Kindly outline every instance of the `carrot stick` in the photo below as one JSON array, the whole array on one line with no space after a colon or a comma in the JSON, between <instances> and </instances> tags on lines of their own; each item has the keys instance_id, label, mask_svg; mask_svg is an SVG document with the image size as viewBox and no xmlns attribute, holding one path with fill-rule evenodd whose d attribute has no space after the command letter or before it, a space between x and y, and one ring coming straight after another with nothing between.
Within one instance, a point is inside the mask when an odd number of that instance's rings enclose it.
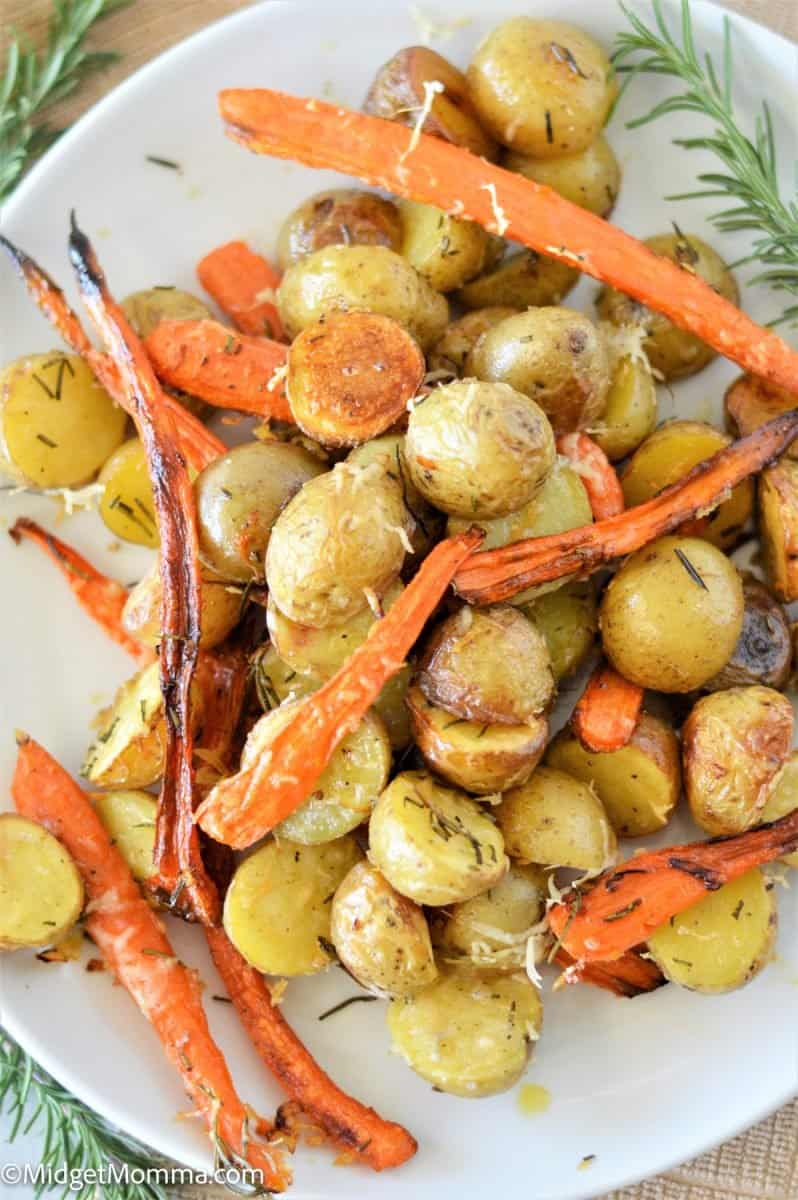
<instances>
[{"instance_id":1,"label":"carrot stick","mask_svg":"<svg viewBox=\"0 0 798 1200\"><path fill-rule=\"evenodd\" d=\"M569 202L552 189L490 163L440 138L413 131L391 122L314 99L309 100L266 89L226 89L219 94L219 108L230 138L256 152L341 172L409 199L434 205L556 259L617 288L664 315L746 369L794 392L798 391L798 354L771 330L760 327L695 274L656 254L636 239L597 216Z\"/></svg>"},{"instance_id":2,"label":"carrot stick","mask_svg":"<svg viewBox=\"0 0 798 1200\"><path fill-rule=\"evenodd\" d=\"M584 749L597 753L618 751L629 742L637 725L644 696L643 688L625 679L607 663L596 668L574 710L571 720L572 727Z\"/></svg>"},{"instance_id":3,"label":"carrot stick","mask_svg":"<svg viewBox=\"0 0 798 1200\"><path fill-rule=\"evenodd\" d=\"M39 744L25 735L18 735L19 753L11 791L18 812L48 828L68 850L81 873L90 902L86 918L87 929L104 958L158 1034L167 1055L179 1073L195 1108L203 1117L219 1157L243 1159L262 1173L266 1186L281 1191L290 1179L276 1149L250 1142L247 1110L237 1094L222 1054L209 1032L196 974L178 960L157 916L142 896L122 856L115 847L87 797L68 774Z\"/></svg>"},{"instance_id":4,"label":"carrot stick","mask_svg":"<svg viewBox=\"0 0 798 1200\"><path fill-rule=\"evenodd\" d=\"M599 521L616 515L624 511L625 505L623 492L616 471L601 448L586 434L578 432L561 435L557 440L557 451L568 459L579 476L586 490L594 520Z\"/></svg>"},{"instance_id":5,"label":"carrot stick","mask_svg":"<svg viewBox=\"0 0 798 1200\"><path fill-rule=\"evenodd\" d=\"M222 928L206 928L205 933L213 959L241 1020L257 1052L283 1088L341 1149L350 1152L377 1171L401 1165L416 1152L417 1142L401 1125L388 1121L341 1090L321 1068L288 1024L272 1000L264 978L247 963L231 943Z\"/></svg>"},{"instance_id":6,"label":"carrot stick","mask_svg":"<svg viewBox=\"0 0 798 1200\"><path fill-rule=\"evenodd\" d=\"M798 846L798 809L777 821L739 835L671 847L634 856L617 869L603 874L589 891L572 891L548 912L550 926L562 946L576 961L614 960L649 938L655 929L714 890L758 866L793 852Z\"/></svg>"},{"instance_id":7,"label":"carrot stick","mask_svg":"<svg viewBox=\"0 0 798 1200\"><path fill-rule=\"evenodd\" d=\"M130 413L129 402L115 365L111 359L92 345L73 310L69 306L62 291L46 273L26 254L0 234L0 244L4 247L38 307L71 349L85 360L102 386L122 408ZM227 451L225 445L173 397L162 393L158 399L159 404L168 409L175 424L181 450L193 468L198 471Z\"/></svg>"},{"instance_id":8,"label":"carrot stick","mask_svg":"<svg viewBox=\"0 0 798 1200\"><path fill-rule=\"evenodd\" d=\"M385 684L401 668L408 653L444 593L458 566L481 541L482 531L472 530L440 542L424 561L415 577L385 616L374 624L367 639L327 683L298 704L291 719L250 768L220 782L198 808L196 819L207 834L224 843L241 850L271 830L307 798L338 745L356 727Z\"/></svg>"},{"instance_id":9,"label":"carrot stick","mask_svg":"<svg viewBox=\"0 0 798 1200\"><path fill-rule=\"evenodd\" d=\"M143 664L153 660L152 650L130 636L122 625L121 614L128 596L127 589L116 581L100 573L92 564L66 543L44 529L31 519L21 517L8 532L17 545L26 537L42 549L58 567L81 606L105 631L115 641Z\"/></svg>"},{"instance_id":10,"label":"carrot stick","mask_svg":"<svg viewBox=\"0 0 798 1200\"><path fill-rule=\"evenodd\" d=\"M610 962L578 962L560 946L553 960L565 968L561 978L568 985L585 982L609 991L617 996L629 998L651 991L665 984L666 980L657 966L652 960L644 958L638 953L630 951Z\"/></svg>"},{"instance_id":11,"label":"carrot stick","mask_svg":"<svg viewBox=\"0 0 798 1200\"><path fill-rule=\"evenodd\" d=\"M459 569L454 581L455 590L470 602L482 604L502 601L532 586L567 576L584 577L613 559L629 553L681 526L684 522L716 505L743 479L756 472L781 453L798 434L798 410L778 416L747 437L729 445L694 468L690 473L649 501L603 521L552 535L519 541L500 548L475 555Z\"/></svg>"},{"instance_id":12,"label":"carrot stick","mask_svg":"<svg viewBox=\"0 0 798 1200\"><path fill-rule=\"evenodd\" d=\"M282 275L264 258L253 251L242 241L231 241L210 251L197 265L197 276L202 286L242 333L263 336L279 341L284 340L283 327L275 301L275 293Z\"/></svg>"},{"instance_id":13,"label":"carrot stick","mask_svg":"<svg viewBox=\"0 0 798 1200\"><path fill-rule=\"evenodd\" d=\"M210 320L196 321L163 321L146 337L145 346L159 379L171 386L187 391L212 405L257 414L265 419L271 417L287 421L293 421L282 377L274 373L286 364L287 347L265 338L232 333L225 326Z\"/></svg>"}]
</instances>

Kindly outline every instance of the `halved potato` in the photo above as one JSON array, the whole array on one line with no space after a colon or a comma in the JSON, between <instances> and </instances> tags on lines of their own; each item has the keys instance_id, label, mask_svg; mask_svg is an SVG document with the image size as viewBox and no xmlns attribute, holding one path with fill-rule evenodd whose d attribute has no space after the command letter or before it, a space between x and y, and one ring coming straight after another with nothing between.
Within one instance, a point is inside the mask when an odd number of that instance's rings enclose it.
<instances>
[{"instance_id":1,"label":"halved potato","mask_svg":"<svg viewBox=\"0 0 798 1200\"><path fill-rule=\"evenodd\" d=\"M627 355L619 358L613 365L610 385L606 398L604 411L595 429L591 429L591 435L612 461L618 461L634 451L655 429L657 417L657 403L656 388L651 371L645 358ZM607 326L601 324L600 328L603 333ZM611 359L613 347L610 342Z\"/></svg>"},{"instance_id":2,"label":"halved potato","mask_svg":"<svg viewBox=\"0 0 798 1200\"><path fill-rule=\"evenodd\" d=\"M250 659L256 693L262 708L267 711L278 708L284 701L297 699L316 690L320 683L313 676L301 674L279 657L273 645L269 643L260 646Z\"/></svg>"},{"instance_id":3,"label":"halved potato","mask_svg":"<svg viewBox=\"0 0 798 1200\"><path fill-rule=\"evenodd\" d=\"M139 438L132 438L118 447L102 466L97 481L105 487L98 507L101 518L110 531L116 536L133 543L155 548L159 545L158 527L146 456L143 445Z\"/></svg>"},{"instance_id":4,"label":"halved potato","mask_svg":"<svg viewBox=\"0 0 798 1200\"><path fill-rule=\"evenodd\" d=\"M743 986L756 976L771 958L777 926L777 911L772 887L760 869L756 868L728 883L677 915L654 932L648 943L651 955L669 980L692 990L709 994L727 992Z\"/></svg>"},{"instance_id":5,"label":"halved potato","mask_svg":"<svg viewBox=\"0 0 798 1200\"><path fill-rule=\"evenodd\" d=\"M554 867L567 867L588 871L602 870L614 863L617 846L615 834L601 802L591 788L566 772L546 766L537 769L525 784L507 791L495 811L496 820L503 835L507 853L522 862Z\"/></svg>"},{"instance_id":6,"label":"halved potato","mask_svg":"<svg viewBox=\"0 0 798 1200\"><path fill-rule=\"evenodd\" d=\"M27 818L11 813L2 813L0 817L0 950L37 947L56 941L68 931L80 916L84 901L83 883L77 868L68 852L48 830Z\"/></svg>"},{"instance_id":7,"label":"halved potato","mask_svg":"<svg viewBox=\"0 0 798 1200\"><path fill-rule=\"evenodd\" d=\"M763 823L775 821L798 808L798 751L793 751L776 779L760 816ZM798 868L798 850L780 860L793 868Z\"/></svg>"},{"instance_id":8,"label":"halved potato","mask_svg":"<svg viewBox=\"0 0 798 1200\"><path fill-rule=\"evenodd\" d=\"M443 957L459 964L466 962L478 968L505 971L523 969L526 959L526 943L534 928L543 918L549 893L548 877L542 868L531 865L513 864L503 879L486 891L467 901L452 906L445 922L436 932L435 943Z\"/></svg>"},{"instance_id":9,"label":"halved potato","mask_svg":"<svg viewBox=\"0 0 798 1200\"><path fill-rule=\"evenodd\" d=\"M795 408L794 394L759 377L744 374L738 377L728 388L724 397L724 408L727 425L734 436L741 437L746 436L774 417ZM794 458L798 456L798 445L793 443L785 452L787 457Z\"/></svg>"},{"instance_id":10,"label":"halved potato","mask_svg":"<svg viewBox=\"0 0 798 1200\"><path fill-rule=\"evenodd\" d=\"M744 609L742 630L733 654L724 668L704 685L705 690L716 691L736 686L759 684L779 689L784 687L789 677L792 663L792 644L789 624L785 611L764 583L747 573L742 573Z\"/></svg>"},{"instance_id":11,"label":"halved potato","mask_svg":"<svg viewBox=\"0 0 798 1200\"><path fill-rule=\"evenodd\" d=\"M432 205L405 200L399 204L403 235L400 252L410 263L437 291L446 293L459 287L482 270L489 252L489 236L481 226L471 221L459 219Z\"/></svg>"},{"instance_id":12,"label":"halved potato","mask_svg":"<svg viewBox=\"0 0 798 1200\"><path fill-rule=\"evenodd\" d=\"M598 628L598 620L595 590L592 580L567 581L555 591L548 592L521 606L521 610L542 633L548 649L552 672L556 683L580 668L592 649Z\"/></svg>"},{"instance_id":13,"label":"halved potato","mask_svg":"<svg viewBox=\"0 0 798 1200\"><path fill-rule=\"evenodd\" d=\"M507 256L491 269L471 280L454 294L454 299L466 309L479 309L495 306L508 306L517 310L559 304L573 288L579 278L579 271L561 262L531 250L525 250Z\"/></svg>"},{"instance_id":14,"label":"halved potato","mask_svg":"<svg viewBox=\"0 0 798 1200\"><path fill-rule=\"evenodd\" d=\"M96 811L114 843L137 880L144 881L153 874L153 863L157 802L154 796L142 790L111 791L92 796Z\"/></svg>"},{"instance_id":15,"label":"halved potato","mask_svg":"<svg viewBox=\"0 0 798 1200\"><path fill-rule=\"evenodd\" d=\"M779 599L786 603L798 599L798 461L785 457L761 472L758 481L759 530L768 581Z\"/></svg>"},{"instance_id":16,"label":"halved potato","mask_svg":"<svg viewBox=\"0 0 798 1200\"><path fill-rule=\"evenodd\" d=\"M200 645L207 650L223 641L237 624L242 611L243 589L231 583L200 578ZM122 613L122 623L129 634L146 645L157 646L161 639L161 609L162 587L157 561L130 592Z\"/></svg>"}]
</instances>

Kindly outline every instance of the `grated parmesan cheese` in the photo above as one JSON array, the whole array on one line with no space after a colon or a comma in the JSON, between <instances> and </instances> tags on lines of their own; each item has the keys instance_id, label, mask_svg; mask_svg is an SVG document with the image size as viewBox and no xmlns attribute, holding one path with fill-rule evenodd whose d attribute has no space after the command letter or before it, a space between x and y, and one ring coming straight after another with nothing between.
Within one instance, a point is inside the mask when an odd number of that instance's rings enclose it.
<instances>
[{"instance_id":1,"label":"grated parmesan cheese","mask_svg":"<svg viewBox=\"0 0 798 1200\"><path fill-rule=\"evenodd\" d=\"M489 193L496 227L496 232L499 236L503 236L510 224L498 200L495 183L489 183L480 185L480 190L485 190Z\"/></svg>"},{"instance_id":2,"label":"grated parmesan cheese","mask_svg":"<svg viewBox=\"0 0 798 1200\"><path fill-rule=\"evenodd\" d=\"M10 499L22 494L32 493L38 495L45 495L60 500L64 507L65 516L71 516L78 511L90 510L94 508L104 492L105 486L100 483L91 483L79 489L74 489L66 487L55 487L43 489L31 488L24 485L3 490L3 494Z\"/></svg>"},{"instance_id":3,"label":"grated parmesan cheese","mask_svg":"<svg viewBox=\"0 0 798 1200\"><path fill-rule=\"evenodd\" d=\"M276 300L276 293L274 288L270 287L266 287L257 292L255 296L256 303L274 303Z\"/></svg>"},{"instance_id":4,"label":"grated parmesan cheese","mask_svg":"<svg viewBox=\"0 0 798 1200\"><path fill-rule=\"evenodd\" d=\"M417 147L424 124L431 111L435 96L446 92L443 83L438 80L423 80L424 98L411 134L409 144L400 156L399 162L403 164L406 159Z\"/></svg>"},{"instance_id":5,"label":"grated parmesan cheese","mask_svg":"<svg viewBox=\"0 0 798 1200\"><path fill-rule=\"evenodd\" d=\"M288 366L287 363L275 369L267 384L267 390L272 393L287 376L288 372Z\"/></svg>"}]
</instances>

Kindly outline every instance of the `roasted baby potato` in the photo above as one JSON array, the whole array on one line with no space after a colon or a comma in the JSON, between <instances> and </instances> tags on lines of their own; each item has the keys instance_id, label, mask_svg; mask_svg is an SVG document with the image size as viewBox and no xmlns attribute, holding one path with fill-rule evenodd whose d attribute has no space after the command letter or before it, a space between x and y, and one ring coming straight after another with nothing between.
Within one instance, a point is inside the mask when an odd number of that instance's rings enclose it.
<instances>
[{"instance_id":1,"label":"roasted baby potato","mask_svg":"<svg viewBox=\"0 0 798 1200\"><path fill-rule=\"evenodd\" d=\"M518 310L508 306L490 306L469 312L449 323L442 336L436 343L428 355L428 364L431 372L441 372L448 373L457 378L462 377L467 356L482 333L507 317L514 315Z\"/></svg>"},{"instance_id":2,"label":"roasted baby potato","mask_svg":"<svg viewBox=\"0 0 798 1200\"><path fill-rule=\"evenodd\" d=\"M546 756L546 764L565 772L593 788L598 796L617 835L621 837L634 837L652 834L666 826L681 794L682 777L679 742L672 728L656 716L643 712L629 742L617 751L597 753L586 750L570 729L564 729L552 743Z\"/></svg>"},{"instance_id":3,"label":"roasted baby potato","mask_svg":"<svg viewBox=\"0 0 798 1200\"><path fill-rule=\"evenodd\" d=\"M357 189L331 189L314 194L295 209L284 221L277 239L277 259L283 271L307 255L331 245L381 245L395 251L400 249L402 234L398 209L393 202L369 191Z\"/></svg>"},{"instance_id":4,"label":"roasted baby potato","mask_svg":"<svg viewBox=\"0 0 798 1200\"><path fill-rule=\"evenodd\" d=\"M80 873L68 852L45 827L14 813L0 813L0 951L37 947L54 942L68 932L80 916L84 902L84 890Z\"/></svg>"},{"instance_id":5,"label":"roasted baby potato","mask_svg":"<svg viewBox=\"0 0 798 1200\"><path fill-rule=\"evenodd\" d=\"M331 964L331 896L350 870L363 857L352 834L321 845L299 846L287 841L270 839L241 862L235 871L226 896L223 915L224 927L231 941L248 962L258 970L269 975L293 976L317 973Z\"/></svg>"},{"instance_id":6,"label":"roasted baby potato","mask_svg":"<svg viewBox=\"0 0 798 1200\"><path fill-rule=\"evenodd\" d=\"M525 967L526 943L534 928L543 918L549 893L547 876L539 866L513 864L503 878L493 887L469 900L452 906L447 917L436 934L435 943L444 958L458 964L468 964L481 969L512 971Z\"/></svg>"},{"instance_id":7,"label":"roasted baby potato","mask_svg":"<svg viewBox=\"0 0 798 1200\"><path fill-rule=\"evenodd\" d=\"M496 724L517 725L532 720L546 708L553 696L555 685L545 638L535 625L517 609L506 604L479 609L464 606L437 626L425 645L419 664L418 684L430 703L468 721Z\"/></svg>"},{"instance_id":8,"label":"roasted baby potato","mask_svg":"<svg viewBox=\"0 0 798 1200\"><path fill-rule=\"evenodd\" d=\"M525 782L539 762L544 752L548 735L548 720L542 715L518 725L476 723L455 717L444 709L430 704L418 686L412 686L407 693L406 702L409 712L414 740L429 767L449 782L477 795L491 795Z\"/></svg>"},{"instance_id":9,"label":"roasted baby potato","mask_svg":"<svg viewBox=\"0 0 798 1200\"><path fill-rule=\"evenodd\" d=\"M389 477L401 485L405 505L415 523L415 528L409 533L414 555L409 564L413 569L413 560L423 557L432 547L443 533L444 517L426 501L411 480L404 454L404 435L399 433L388 433L353 449L347 457L347 462L363 467L380 460Z\"/></svg>"},{"instance_id":10,"label":"roasted baby potato","mask_svg":"<svg viewBox=\"0 0 798 1200\"><path fill-rule=\"evenodd\" d=\"M743 573L742 580L745 605L742 630L733 654L724 668L704 685L706 690L717 691L732 687L759 684L778 689L785 687L790 674L792 662L792 646L790 628L785 611L765 585L751 574Z\"/></svg>"},{"instance_id":11,"label":"roasted baby potato","mask_svg":"<svg viewBox=\"0 0 798 1200\"><path fill-rule=\"evenodd\" d=\"M90 369L79 356L53 351L49 353L26 355L0 369L0 464L19 485L37 488L77 487L91 480L109 457L123 442L128 417L95 379Z\"/></svg>"},{"instance_id":12,"label":"roasted baby potato","mask_svg":"<svg viewBox=\"0 0 798 1200\"><path fill-rule=\"evenodd\" d=\"M530 1043L538 1039L542 1020L542 1006L538 991L523 972L501 975L464 969L449 969L433 984L414 996L394 999L388 1008L388 1025L394 1048L417 1074L441 1091L468 1098L491 1095L509 1088L519 1077L527 1064Z\"/></svg>"},{"instance_id":13,"label":"roasted baby potato","mask_svg":"<svg viewBox=\"0 0 798 1200\"><path fill-rule=\"evenodd\" d=\"M553 189L569 201L600 216L607 216L613 208L620 187L621 173L617 158L603 135L599 135L578 153L555 158L549 157L532 157L512 150L504 156L502 165L508 169Z\"/></svg>"},{"instance_id":14,"label":"roasted baby potato","mask_svg":"<svg viewBox=\"0 0 798 1200\"><path fill-rule=\"evenodd\" d=\"M379 995L396 996L412 995L433 982L438 974L433 954L427 922L422 908L393 889L381 873L367 862L360 862L353 867L339 885L332 902L331 919L331 938L341 963L362 986Z\"/></svg>"},{"instance_id":15,"label":"roasted baby potato","mask_svg":"<svg viewBox=\"0 0 798 1200\"><path fill-rule=\"evenodd\" d=\"M325 467L303 447L275 441L263 442L258 441L237 446L209 464L200 474L195 483L200 556L205 565L226 580L245 582L263 578L265 552L275 520L290 499L311 479L323 473Z\"/></svg>"},{"instance_id":16,"label":"roasted baby potato","mask_svg":"<svg viewBox=\"0 0 798 1200\"><path fill-rule=\"evenodd\" d=\"M538 629L545 639L555 683L577 670L583 664L593 647L598 626L597 609L594 585L591 580L566 582L555 591L549 592L522 606L522 610Z\"/></svg>"},{"instance_id":17,"label":"roasted baby potato","mask_svg":"<svg viewBox=\"0 0 798 1200\"><path fill-rule=\"evenodd\" d=\"M157 286L131 293L121 301L121 306L129 322L140 338L144 339L164 320L202 320L214 317L209 307L200 299L188 292L175 287Z\"/></svg>"},{"instance_id":18,"label":"roasted baby potato","mask_svg":"<svg viewBox=\"0 0 798 1200\"><path fill-rule=\"evenodd\" d=\"M745 374L738 377L728 388L724 397L724 408L727 424L734 437L746 436L774 417L795 408L795 395L759 377ZM786 457L798 457L798 446L794 443L785 451Z\"/></svg>"},{"instance_id":19,"label":"roasted baby potato","mask_svg":"<svg viewBox=\"0 0 798 1200\"><path fill-rule=\"evenodd\" d=\"M200 578L200 647L210 649L225 639L238 622L241 612L243 591L225 582ZM122 612L122 624L129 634L146 645L157 646L161 639L161 626L160 613L162 589L157 561L147 573L131 590Z\"/></svg>"},{"instance_id":20,"label":"roasted baby potato","mask_svg":"<svg viewBox=\"0 0 798 1200\"><path fill-rule=\"evenodd\" d=\"M401 255L381 245L338 245L317 250L287 268L278 292L278 303L281 320L288 336L293 338L305 328L332 312L359 309L378 313L394 319L416 337L424 350L440 338L448 320L448 305L446 299L432 288Z\"/></svg>"},{"instance_id":21,"label":"roasted baby potato","mask_svg":"<svg viewBox=\"0 0 798 1200\"><path fill-rule=\"evenodd\" d=\"M759 531L768 582L779 599L787 604L798 597L798 462L785 456L773 465L764 469L759 475L757 491Z\"/></svg>"},{"instance_id":22,"label":"roasted baby potato","mask_svg":"<svg viewBox=\"0 0 798 1200\"><path fill-rule=\"evenodd\" d=\"M650 500L668 486L679 481L695 467L730 444L730 438L707 423L690 420L675 420L667 422L650 435L637 449L620 476L627 508ZM737 541L753 510L753 480L745 479L732 491L730 496L701 521L696 533L723 549L730 547Z\"/></svg>"},{"instance_id":23,"label":"roasted baby potato","mask_svg":"<svg viewBox=\"0 0 798 1200\"><path fill-rule=\"evenodd\" d=\"M602 803L591 788L566 772L547 766L538 768L527 782L506 792L494 812L509 856L522 862L552 867L568 867L592 872L604 869L614 863L617 846L616 837Z\"/></svg>"},{"instance_id":24,"label":"roasted baby potato","mask_svg":"<svg viewBox=\"0 0 798 1200\"><path fill-rule=\"evenodd\" d=\"M108 833L136 879L144 882L154 873L153 861L157 805L156 798L148 792L137 790L104 792L92 796L95 808Z\"/></svg>"},{"instance_id":25,"label":"roasted baby potato","mask_svg":"<svg viewBox=\"0 0 798 1200\"><path fill-rule=\"evenodd\" d=\"M370 859L397 891L420 904L441 905L468 899L496 883L504 874L508 865L501 834L490 816L463 792L443 785L424 771L409 771L398 774L381 795L373 811L369 828Z\"/></svg>"},{"instance_id":26,"label":"roasted baby potato","mask_svg":"<svg viewBox=\"0 0 798 1200\"><path fill-rule=\"evenodd\" d=\"M682 730L685 790L694 821L711 835L738 834L759 823L771 789L791 750L794 719L792 705L784 695L770 688L755 685L747 687L736 687L704 696L694 706Z\"/></svg>"},{"instance_id":27,"label":"roasted baby potato","mask_svg":"<svg viewBox=\"0 0 798 1200\"><path fill-rule=\"evenodd\" d=\"M500 23L480 43L467 72L469 91L482 124L500 142L511 149L541 159L568 157L586 149L601 133L617 89L609 60L603 49L583 30L563 22L520 16Z\"/></svg>"},{"instance_id":28,"label":"roasted baby potato","mask_svg":"<svg viewBox=\"0 0 798 1200\"><path fill-rule=\"evenodd\" d=\"M531 250L524 250L509 255L466 284L455 294L454 299L466 309L479 309L491 306L507 306L523 311L529 307L560 304L579 279L579 271L561 262Z\"/></svg>"},{"instance_id":29,"label":"roasted baby potato","mask_svg":"<svg viewBox=\"0 0 798 1200\"><path fill-rule=\"evenodd\" d=\"M316 690L320 682L311 676L300 674L281 658L270 643L265 643L251 657L252 678L259 703L265 712L278 708L284 701L298 699Z\"/></svg>"},{"instance_id":30,"label":"roasted baby potato","mask_svg":"<svg viewBox=\"0 0 798 1200\"><path fill-rule=\"evenodd\" d=\"M436 206L405 200L400 203L400 214L402 225L402 242L400 251L410 264L436 291L444 293L457 289L483 270L488 252L489 236L481 226L473 222L452 217Z\"/></svg>"},{"instance_id":31,"label":"roasted baby potato","mask_svg":"<svg viewBox=\"0 0 798 1200\"><path fill-rule=\"evenodd\" d=\"M709 994L727 992L743 986L756 976L771 958L777 927L777 913L772 885L758 868L715 890L692 906L678 914L655 931L648 943L649 951L667 979L691 990Z\"/></svg>"},{"instance_id":32,"label":"roasted baby potato","mask_svg":"<svg viewBox=\"0 0 798 1200\"><path fill-rule=\"evenodd\" d=\"M413 484L432 505L450 514L477 519L501 516L523 507L535 496L551 469L555 458L554 440L548 419L535 402L505 383L483 383L471 378L435 388L427 398L411 410L404 450L405 459Z\"/></svg>"},{"instance_id":33,"label":"roasted baby potato","mask_svg":"<svg viewBox=\"0 0 798 1200\"><path fill-rule=\"evenodd\" d=\"M341 624L365 608L370 598L383 596L401 571L414 522L405 508L401 487L379 461L367 466L339 462L332 471L309 481L281 512L273 528L266 556L266 580L276 606L293 621L318 628Z\"/></svg>"},{"instance_id":34,"label":"roasted baby potato","mask_svg":"<svg viewBox=\"0 0 798 1200\"><path fill-rule=\"evenodd\" d=\"M101 518L112 533L126 541L155 548L160 544L152 490L146 457L142 443L137 437L125 442L107 459L98 476L98 482L105 487L98 506Z\"/></svg>"},{"instance_id":35,"label":"roasted baby potato","mask_svg":"<svg viewBox=\"0 0 798 1200\"><path fill-rule=\"evenodd\" d=\"M602 417L591 430L591 435L612 461L616 462L631 453L655 430L657 416L657 400L654 380L646 360L640 356L624 354L615 355L610 343L611 376Z\"/></svg>"},{"instance_id":36,"label":"roasted baby potato","mask_svg":"<svg viewBox=\"0 0 798 1200\"><path fill-rule=\"evenodd\" d=\"M669 693L689 692L705 685L730 660L741 633L744 607L742 583L736 569L723 553L704 539L670 536L661 538L631 555L611 581L600 605L600 626L604 650L619 674L641 686Z\"/></svg>"},{"instance_id":37,"label":"roasted baby potato","mask_svg":"<svg viewBox=\"0 0 798 1200\"><path fill-rule=\"evenodd\" d=\"M760 814L760 820L764 823L775 821L798 808L798 751L792 751L770 789L766 804ZM781 861L794 868L798 868L798 850L784 857Z\"/></svg>"},{"instance_id":38,"label":"roasted baby potato","mask_svg":"<svg viewBox=\"0 0 798 1200\"><path fill-rule=\"evenodd\" d=\"M547 415L556 434L591 427L603 414L610 382L609 360L604 342L593 322L581 312L561 307L539 307L510 317L490 328L478 340L466 362L466 371L478 379L505 383L533 399Z\"/></svg>"}]
</instances>

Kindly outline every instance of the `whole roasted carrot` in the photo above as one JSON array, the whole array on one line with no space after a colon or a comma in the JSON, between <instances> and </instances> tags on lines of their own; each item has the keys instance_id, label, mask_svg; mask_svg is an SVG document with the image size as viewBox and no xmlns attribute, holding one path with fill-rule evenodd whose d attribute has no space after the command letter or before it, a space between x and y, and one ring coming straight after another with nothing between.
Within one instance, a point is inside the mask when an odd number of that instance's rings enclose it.
<instances>
[{"instance_id":1,"label":"whole roasted carrot","mask_svg":"<svg viewBox=\"0 0 798 1200\"><path fill-rule=\"evenodd\" d=\"M214 249L197 264L197 276L202 286L241 332L281 341L284 335L275 295L282 275L264 258L253 251L242 241L231 241Z\"/></svg>"},{"instance_id":2,"label":"whole roasted carrot","mask_svg":"<svg viewBox=\"0 0 798 1200\"><path fill-rule=\"evenodd\" d=\"M252 766L219 783L198 808L196 818L202 829L215 839L240 850L260 838L294 810L311 794L319 777L340 742L355 729L388 680L400 670L407 655L443 595L460 563L480 544L482 531L473 530L440 542L426 558L418 572L385 616L374 624L367 639L326 684L298 704L290 720Z\"/></svg>"},{"instance_id":3,"label":"whole roasted carrot","mask_svg":"<svg viewBox=\"0 0 798 1200\"><path fill-rule=\"evenodd\" d=\"M589 751L600 753L619 750L628 743L634 732L640 715L644 694L643 688L625 679L608 664L602 664L593 672L583 693L576 705L571 720L572 727L582 745Z\"/></svg>"},{"instance_id":4,"label":"whole roasted carrot","mask_svg":"<svg viewBox=\"0 0 798 1200\"><path fill-rule=\"evenodd\" d=\"M623 492L616 471L603 451L595 441L586 434L577 432L562 435L557 438L557 451L568 459L579 476L586 490L594 520L599 521L616 515L624 511L625 505Z\"/></svg>"},{"instance_id":5,"label":"whole roasted carrot","mask_svg":"<svg viewBox=\"0 0 798 1200\"><path fill-rule=\"evenodd\" d=\"M633 951L629 951L610 962L578 962L560 946L555 953L554 961L565 968L561 980L570 985L585 982L611 992L616 996L630 998L652 991L666 983L663 974L654 962Z\"/></svg>"},{"instance_id":6,"label":"whole roasted carrot","mask_svg":"<svg viewBox=\"0 0 798 1200\"><path fill-rule=\"evenodd\" d=\"M47 827L72 855L83 879L90 902L85 927L112 970L154 1028L197 1110L203 1117L220 1160L234 1156L263 1173L264 1186L279 1191L290 1181L277 1149L250 1141L247 1109L237 1095L222 1054L209 1032L196 975L177 958L160 921L142 896L126 864L84 793L62 767L36 742L25 735L18 735L19 753L11 790L17 812Z\"/></svg>"}]
</instances>

